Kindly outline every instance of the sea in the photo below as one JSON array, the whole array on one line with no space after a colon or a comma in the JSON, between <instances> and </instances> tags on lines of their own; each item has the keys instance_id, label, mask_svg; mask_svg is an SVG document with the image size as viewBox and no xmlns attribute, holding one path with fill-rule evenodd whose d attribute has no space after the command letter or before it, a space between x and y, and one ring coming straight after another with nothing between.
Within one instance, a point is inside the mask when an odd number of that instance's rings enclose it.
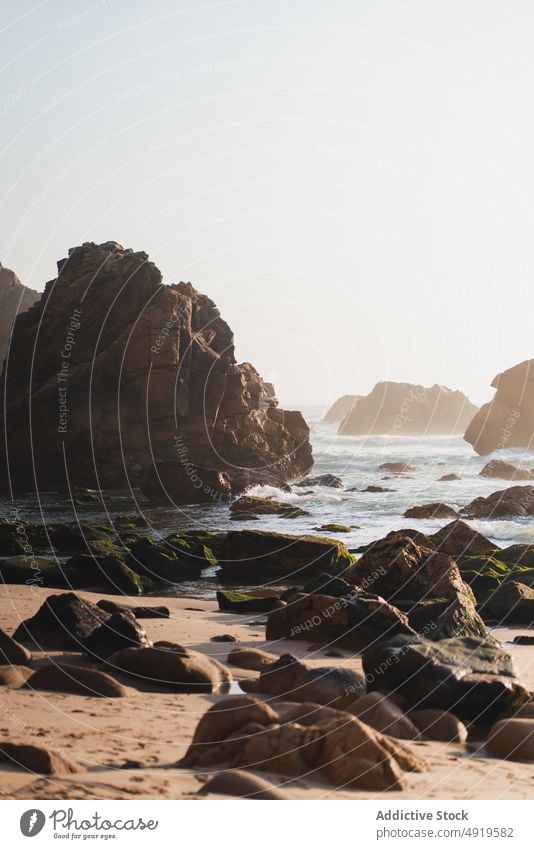
<instances>
[{"instance_id":1,"label":"sea","mask_svg":"<svg viewBox=\"0 0 534 849\"><path fill-rule=\"evenodd\" d=\"M178 506L171 510L155 508L140 497L114 494L109 500L104 495L102 507L88 505L77 508L73 518L71 501L52 493L41 493L39 499L20 500L15 505L18 516L30 521L65 522L73 519L112 524L114 515L134 512L145 517L155 537L162 537L175 530L204 529L223 532L243 528L258 528L300 535L322 533L321 526L332 523L350 526L349 532L327 534L344 542L349 549L356 549L384 536L390 531L410 527L430 534L447 523L444 519L417 520L403 518L407 508L432 502L444 502L459 511L477 496L484 496L515 484L507 481L481 477L479 472L492 456L480 457L461 436L413 438L397 436L338 436L337 425L325 424L321 419L325 409L318 406L304 410L310 429L315 462L312 472L313 476L330 473L340 477L345 485L343 490L319 486L293 487L291 493L269 486L254 486L247 494L273 497L283 502L301 507L310 515L297 518L262 516L259 521L230 520L228 503ZM501 547L517 543L534 543L534 518L514 518L502 520L468 520L471 526ZM215 570L208 570L201 580L170 586L166 594L182 596L213 597L217 583ZM534 467L534 453L528 455L524 451L500 450L497 457L516 465ZM413 472L393 477L379 468L382 463L401 461L414 468ZM382 486L393 491L381 493L362 492L369 485ZM441 481L440 477L452 473L459 475L461 480ZM4 516L12 505L0 501L0 511Z\"/></svg>"}]
</instances>

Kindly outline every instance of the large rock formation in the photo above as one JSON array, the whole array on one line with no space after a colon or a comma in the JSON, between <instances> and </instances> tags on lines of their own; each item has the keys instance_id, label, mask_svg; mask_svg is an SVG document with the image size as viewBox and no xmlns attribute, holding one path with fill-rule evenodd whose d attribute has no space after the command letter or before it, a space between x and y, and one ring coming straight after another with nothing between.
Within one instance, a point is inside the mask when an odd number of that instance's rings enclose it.
<instances>
[{"instance_id":1,"label":"large rock formation","mask_svg":"<svg viewBox=\"0 0 534 849\"><path fill-rule=\"evenodd\" d=\"M334 402L330 407L323 418L323 423L337 423L342 421L355 407L357 403L363 396L357 395L343 395Z\"/></svg>"},{"instance_id":2,"label":"large rock formation","mask_svg":"<svg viewBox=\"0 0 534 849\"><path fill-rule=\"evenodd\" d=\"M4 267L0 264L0 369L7 352L12 326L16 316L26 310L39 299L40 293L24 286L14 272Z\"/></svg>"},{"instance_id":3,"label":"large rock formation","mask_svg":"<svg viewBox=\"0 0 534 849\"><path fill-rule=\"evenodd\" d=\"M521 448L534 449L534 358L523 362L497 375L490 385L497 390L492 401L482 406L470 422L465 432L464 439L471 444L478 454L484 455L500 449Z\"/></svg>"},{"instance_id":4,"label":"large rock formation","mask_svg":"<svg viewBox=\"0 0 534 849\"><path fill-rule=\"evenodd\" d=\"M344 418L339 427L338 434L346 435L391 434L402 436L447 435L462 433L477 409L462 392L452 390L436 384L431 387L387 381L377 383L370 394L360 399L351 412Z\"/></svg>"},{"instance_id":5,"label":"large rock formation","mask_svg":"<svg viewBox=\"0 0 534 849\"><path fill-rule=\"evenodd\" d=\"M70 250L68 258L58 262L58 277L47 284L41 300L15 321L9 364L3 375L6 403L6 440L12 484L15 490L64 489L75 485L117 489L141 484L144 491L156 497L168 496L176 501L212 500L254 482L290 479L304 474L312 465L308 428L300 412L284 412L252 364L236 364L232 332L221 317L214 303L187 283L162 285L160 272L144 252L134 252L110 241L99 246L91 242Z\"/></svg>"}]
</instances>

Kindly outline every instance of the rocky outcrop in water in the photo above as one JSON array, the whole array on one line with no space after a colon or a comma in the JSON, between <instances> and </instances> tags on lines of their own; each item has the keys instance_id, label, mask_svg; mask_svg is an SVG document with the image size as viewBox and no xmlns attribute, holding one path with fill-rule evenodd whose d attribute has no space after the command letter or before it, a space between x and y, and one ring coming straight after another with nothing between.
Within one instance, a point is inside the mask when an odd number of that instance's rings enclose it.
<instances>
[{"instance_id":1,"label":"rocky outcrop in water","mask_svg":"<svg viewBox=\"0 0 534 849\"><path fill-rule=\"evenodd\" d=\"M41 300L15 321L9 365L3 376L6 404L5 432L12 487L16 490L68 489L73 486L119 489L140 485L153 498L178 502L211 501L252 483L284 481L305 474L312 465L309 430L300 412L282 411L252 364L236 364L232 332L211 300L187 283L163 285L160 272L144 252L134 252L110 241L99 246L91 242L70 250L68 258L58 262L58 277L47 284ZM0 484L7 486L6 472Z\"/></svg>"},{"instance_id":2,"label":"rocky outcrop in water","mask_svg":"<svg viewBox=\"0 0 534 849\"><path fill-rule=\"evenodd\" d=\"M352 411L348 413L339 426L338 433L342 435L378 435L393 434L401 436L449 435L462 433L477 409L462 392L452 390L436 384L431 387L387 381L377 383L370 394L360 399Z\"/></svg>"},{"instance_id":3,"label":"rocky outcrop in water","mask_svg":"<svg viewBox=\"0 0 534 849\"><path fill-rule=\"evenodd\" d=\"M497 450L516 448L532 448L534 444L534 358L514 366L497 375L490 385L497 390L492 401L482 406L470 422L465 432L464 439L471 444L478 454L485 455Z\"/></svg>"},{"instance_id":4,"label":"rocky outcrop in water","mask_svg":"<svg viewBox=\"0 0 534 849\"><path fill-rule=\"evenodd\" d=\"M14 272L4 267L0 264L0 370L5 358L7 351L13 323L17 315L23 312L39 299L40 293L24 286Z\"/></svg>"},{"instance_id":5,"label":"rocky outcrop in water","mask_svg":"<svg viewBox=\"0 0 534 849\"><path fill-rule=\"evenodd\" d=\"M331 406L326 413L322 422L331 424L341 422L355 407L357 403L363 396L357 395L344 395L337 399Z\"/></svg>"}]
</instances>

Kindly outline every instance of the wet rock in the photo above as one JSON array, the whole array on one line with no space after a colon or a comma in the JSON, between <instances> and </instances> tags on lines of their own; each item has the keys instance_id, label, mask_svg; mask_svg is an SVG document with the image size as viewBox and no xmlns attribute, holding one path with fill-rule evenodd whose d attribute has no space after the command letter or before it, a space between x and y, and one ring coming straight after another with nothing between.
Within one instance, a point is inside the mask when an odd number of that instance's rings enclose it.
<instances>
[{"instance_id":1,"label":"wet rock","mask_svg":"<svg viewBox=\"0 0 534 849\"><path fill-rule=\"evenodd\" d=\"M309 667L290 654L284 654L269 666L262 669L254 687L255 692L272 695L282 696L289 701L298 702L312 702L317 704L335 707L343 707L365 693L365 682L362 676L348 669L334 666L320 667Z\"/></svg>"},{"instance_id":2,"label":"wet rock","mask_svg":"<svg viewBox=\"0 0 534 849\"><path fill-rule=\"evenodd\" d=\"M464 439L471 444L478 454L485 455L497 450L517 448L531 448L534 429L534 360L527 360L497 375L491 384L496 390L493 400L483 405L470 422L465 432Z\"/></svg>"},{"instance_id":3,"label":"wet rock","mask_svg":"<svg viewBox=\"0 0 534 849\"><path fill-rule=\"evenodd\" d=\"M488 554L497 548L495 544L473 529L463 520L457 519L430 536L432 542L438 550L453 557L474 556Z\"/></svg>"},{"instance_id":4,"label":"wet rock","mask_svg":"<svg viewBox=\"0 0 534 849\"><path fill-rule=\"evenodd\" d=\"M124 648L135 646L148 646L149 642L146 633L136 620L134 615L129 612L124 611L111 614L109 618L96 628L92 632L85 642L86 652L91 659L98 660L104 660L112 654Z\"/></svg>"},{"instance_id":5,"label":"wet rock","mask_svg":"<svg viewBox=\"0 0 534 849\"><path fill-rule=\"evenodd\" d=\"M326 571L332 574L347 577L350 573L355 561L341 541L329 538L310 536L300 536L253 530L240 530L227 533L221 564L220 579L247 583L259 583L272 578L296 580Z\"/></svg>"},{"instance_id":6,"label":"wet rock","mask_svg":"<svg viewBox=\"0 0 534 849\"><path fill-rule=\"evenodd\" d=\"M410 712L410 718L427 739L443 742L458 743L462 744L466 742L468 737L468 732L466 726L451 712L433 709L427 709L423 710L415 710Z\"/></svg>"},{"instance_id":7,"label":"wet rock","mask_svg":"<svg viewBox=\"0 0 534 849\"><path fill-rule=\"evenodd\" d=\"M28 680L26 685L28 689L54 691L94 697L115 698L124 697L128 695L126 688L121 685L109 674L92 668L68 664L61 664L51 663L37 669Z\"/></svg>"},{"instance_id":8,"label":"wet rock","mask_svg":"<svg viewBox=\"0 0 534 849\"><path fill-rule=\"evenodd\" d=\"M179 551L165 542L161 543L148 537L143 537L135 542L131 548L131 552L127 560L128 564L141 575L157 583L178 583L185 580L198 579L201 575L204 564L203 560L189 554L185 556Z\"/></svg>"},{"instance_id":9,"label":"wet rock","mask_svg":"<svg viewBox=\"0 0 534 849\"><path fill-rule=\"evenodd\" d=\"M112 532L110 528L93 525L89 523L81 522L75 525L58 525L51 531L50 540L53 548L60 554L83 553L89 551L100 554L114 553L115 548L112 537Z\"/></svg>"},{"instance_id":10,"label":"wet rock","mask_svg":"<svg viewBox=\"0 0 534 849\"><path fill-rule=\"evenodd\" d=\"M87 553L73 555L67 562L65 570L69 586L75 589L80 589L86 587L97 587L112 593L131 595L138 595L144 591L145 585L141 576L126 564L122 558L115 555L101 556Z\"/></svg>"},{"instance_id":11,"label":"wet rock","mask_svg":"<svg viewBox=\"0 0 534 849\"><path fill-rule=\"evenodd\" d=\"M32 660L32 654L26 647L19 643L7 634L0 628L0 664L29 665Z\"/></svg>"},{"instance_id":12,"label":"wet rock","mask_svg":"<svg viewBox=\"0 0 534 849\"><path fill-rule=\"evenodd\" d=\"M390 473L394 475L400 475L415 472L416 468L406 463L396 461L398 462L386 462L379 465L378 469L381 471L385 471Z\"/></svg>"},{"instance_id":13,"label":"wet rock","mask_svg":"<svg viewBox=\"0 0 534 849\"><path fill-rule=\"evenodd\" d=\"M377 640L382 640L397 634L414 635L415 631L411 627L406 616L379 596L358 596L346 598L336 598L332 596L316 594L297 594L288 600L287 604L270 612L268 616L266 631L266 639L270 641L281 639L304 639L316 642L338 645L355 651L359 651Z\"/></svg>"},{"instance_id":14,"label":"wet rock","mask_svg":"<svg viewBox=\"0 0 534 849\"><path fill-rule=\"evenodd\" d=\"M209 779L198 792L202 795L210 794L257 800L287 800L287 796L273 784L244 770L222 770Z\"/></svg>"},{"instance_id":15,"label":"wet rock","mask_svg":"<svg viewBox=\"0 0 534 849\"><path fill-rule=\"evenodd\" d=\"M498 560L508 565L517 564L525 567L534 568L534 544L515 544L502 549L498 553Z\"/></svg>"},{"instance_id":16,"label":"wet rock","mask_svg":"<svg viewBox=\"0 0 534 849\"><path fill-rule=\"evenodd\" d=\"M519 645L534 645L534 634L530 635L516 635L512 642Z\"/></svg>"},{"instance_id":17,"label":"wet rock","mask_svg":"<svg viewBox=\"0 0 534 849\"><path fill-rule=\"evenodd\" d=\"M527 517L534 516L534 486L513 486L503 490L495 492L486 497L480 496L471 501L465 508L465 512L468 518L493 519L516 517Z\"/></svg>"},{"instance_id":18,"label":"wet rock","mask_svg":"<svg viewBox=\"0 0 534 849\"><path fill-rule=\"evenodd\" d=\"M14 634L14 638L22 642L32 642L42 649L51 649L83 651L87 639L96 627L108 619L109 615L91 602L81 598L72 593L64 593L49 596L34 616L21 623Z\"/></svg>"},{"instance_id":19,"label":"wet rock","mask_svg":"<svg viewBox=\"0 0 534 849\"><path fill-rule=\"evenodd\" d=\"M375 692L363 695L345 708L350 714L355 716L363 722L380 732L399 739L416 740L420 739L420 733L413 721L386 695Z\"/></svg>"},{"instance_id":20,"label":"wet rock","mask_svg":"<svg viewBox=\"0 0 534 849\"><path fill-rule=\"evenodd\" d=\"M33 673L33 670L26 666L14 665L11 664L7 665L0 665L0 686L4 686L18 688L22 686Z\"/></svg>"},{"instance_id":21,"label":"wet rock","mask_svg":"<svg viewBox=\"0 0 534 849\"><path fill-rule=\"evenodd\" d=\"M268 667L279 658L277 655L258 649L251 648L247 649L236 648L231 651L228 656L228 663L233 666L260 672Z\"/></svg>"},{"instance_id":22,"label":"wet rock","mask_svg":"<svg viewBox=\"0 0 534 849\"><path fill-rule=\"evenodd\" d=\"M70 586L70 573L63 565L52 559L29 554L25 554L0 561L0 579L7 584L26 584L32 586L63 588Z\"/></svg>"},{"instance_id":23,"label":"wet rock","mask_svg":"<svg viewBox=\"0 0 534 849\"><path fill-rule=\"evenodd\" d=\"M223 612L239 613L242 614L255 612L260 613L269 612L275 604L279 600L279 596L262 597L257 597L243 593L228 591L223 592L218 590L216 596L219 608Z\"/></svg>"},{"instance_id":24,"label":"wet rock","mask_svg":"<svg viewBox=\"0 0 534 849\"><path fill-rule=\"evenodd\" d=\"M480 476L490 478L497 478L509 480L534 480L534 469L528 469L517 467L512 464L497 459L493 459L485 465L479 473Z\"/></svg>"},{"instance_id":25,"label":"wet rock","mask_svg":"<svg viewBox=\"0 0 534 849\"><path fill-rule=\"evenodd\" d=\"M405 518L425 519L453 519L458 517L457 511L445 504L438 502L415 506L406 510L404 514L403 514Z\"/></svg>"},{"instance_id":26,"label":"wet rock","mask_svg":"<svg viewBox=\"0 0 534 849\"><path fill-rule=\"evenodd\" d=\"M455 473L451 473L443 475L439 479L439 481L443 482L447 482L461 480L461 476Z\"/></svg>"},{"instance_id":27,"label":"wet rock","mask_svg":"<svg viewBox=\"0 0 534 849\"><path fill-rule=\"evenodd\" d=\"M315 530L324 532L333 533L347 533L351 531L353 527L345 525L334 523L329 523L315 528Z\"/></svg>"},{"instance_id":28,"label":"wet rock","mask_svg":"<svg viewBox=\"0 0 534 849\"><path fill-rule=\"evenodd\" d=\"M186 756L176 766L183 768L203 768L226 762L233 767L249 767L276 772L291 777L316 774L334 786L363 787L370 789L397 790L405 788L404 771L424 771L423 763L398 742L378 732L346 713L308 703L299 704L289 703L269 706L247 695L224 700L215 705L201 718Z\"/></svg>"},{"instance_id":29,"label":"wet rock","mask_svg":"<svg viewBox=\"0 0 534 849\"><path fill-rule=\"evenodd\" d=\"M433 642L422 637L409 637L401 635L370 646L363 654L363 665L369 690L389 690L404 695L414 709L434 708L453 711L460 719L488 723L504 712L516 710L529 698L528 693L517 680L511 657L505 651L486 641L472 637L461 637Z\"/></svg>"},{"instance_id":30,"label":"wet rock","mask_svg":"<svg viewBox=\"0 0 534 849\"><path fill-rule=\"evenodd\" d=\"M107 657L106 667L115 672L127 673L136 686L167 690L178 692L216 692L228 686L232 679L230 671L219 662L205 655L188 650L180 646L171 647L171 644L160 643L148 648L125 648Z\"/></svg>"},{"instance_id":31,"label":"wet rock","mask_svg":"<svg viewBox=\"0 0 534 849\"><path fill-rule=\"evenodd\" d=\"M365 488L359 491L370 493L379 493L394 492L397 490L376 485L370 485ZM353 491L358 491L357 489Z\"/></svg>"},{"instance_id":32,"label":"wet rock","mask_svg":"<svg viewBox=\"0 0 534 849\"><path fill-rule=\"evenodd\" d=\"M251 496L245 495L233 502L230 507L230 514L232 518L242 518L248 515L255 517L263 515L275 515L285 518L296 518L310 515L308 512L292 504L278 501L274 498L266 497Z\"/></svg>"},{"instance_id":33,"label":"wet rock","mask_svg":"<svg viewBox=\"0 0 534 849\"><path fill-rule=\"evenodd\" d=\"M534 761L534 719L513 717L499 721L491 728L485 745L487 750L492 754L505 759L515 761Z\"/></svg>"},{"instance_id":34,"label":"wet rock","mask_svg":"<svg viewBox=\"0 0 534 849\"><path fill-rule=\"evenodd\" d=\"M3 739L0 743L0 761L7 764L12 768L24 770L34 773L50 775L65 775L77 773L82 771L82 767L64 756L50 749L25 742L17 742Z\"/></svg>"},{"instance_id":35,"label":"wet rock","mask_svg":"<svg viewBox=\"0 0 534 849\"><path fill-rule=\"evenodd\" d=\"M418 600L439 599L451 600L466 592L466 586L462 580L458 566L452 558L445 554L418 543L401 532L392 532L383 539L376 542L365 552L356 564L354 579L357 583L366 582L364 585L393 602L398 599Z\"/></svg>"},{"instance_id":36,"label":"wet rock","mask_svg":"<svg viewBox=\"0 0 534 849\"><path fill-rule=\"evenodd\" d=\"M327 473L329 474L317 475L312 477L308 477L294 484L294 486L299 487L321 486L329 488L344 489L344 485L342 479L335 475Z\"/></svg>"},{"instance_id":37,"label":"wet rock","mask_svg":"<svg viewBox=\"0 0 534 849\"><path fill-rule=\"evenodd\" d=\"M132 614L136 619L161 618L169 619L170 615L170 611L168 607L162 605L154 606L131 606L117 603L107 599L103 599L97 602L97 606L106 612L111 614L124 612Z\"/></svg>"}]
</instances>

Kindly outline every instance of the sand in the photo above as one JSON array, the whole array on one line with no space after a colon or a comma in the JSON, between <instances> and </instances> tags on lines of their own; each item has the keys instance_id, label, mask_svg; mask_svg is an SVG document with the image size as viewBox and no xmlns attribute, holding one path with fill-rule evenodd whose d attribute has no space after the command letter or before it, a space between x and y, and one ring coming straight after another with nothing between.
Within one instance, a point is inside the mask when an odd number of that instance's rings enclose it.
<instances>
[{"instance_id":1,"label":"sand","mask_svg":"<svg viewBox=\"0 0 534 849\"><path fill-rule=\"evenodd\" d=\"M0 798L81 799L168 799L217 798L197 795L209 773L195 774L172 766L186 751L199 718L215 701L228 696L140 692L131 687L127 698L105 699L57 693L37 692L0 687L0 736L27 740L55 750L83 765L83 771L68 778L42 778L0 763ZM410 799L526 799L534 797L534 764L507 762L487 756L483 750L470 751L463 745L426 742L406 743L425 759L430 769L422 774L407 774L407 790L384 794L338 788L304 777L292 780L271 773L257 773L281 787L289 799L363 799L367 798ZM166 604L172 612L169 619L141 620L151 640L169 639L224 661L235 643L209 642L214 635L233 634L241 646L262 648L279 653L289 651L312 665L336 664L361 671L361 659L343 651L344 658L330 659L321 648L302 642L279 641L275 646L266 643L260 614L240 616L218 612L215 602L185 598L143 598L144 604ZM52 590L13 585L0 587L0 627L12 635L20 621L33 615ZM534 690L534 648L507 644L514 657L522 682ZM135 604L138 600L82 591L79 595L96 602L103 597ZM504 642L512 639L517 630L500 628L494 633ZM233 668L234 678L256 677L256 673ZM52 652L47 654L78 662L80 655ZM48 656L36 653L37 664ZM131 768L135 761L141 768Z\"/></svg>"}]
</instances>

